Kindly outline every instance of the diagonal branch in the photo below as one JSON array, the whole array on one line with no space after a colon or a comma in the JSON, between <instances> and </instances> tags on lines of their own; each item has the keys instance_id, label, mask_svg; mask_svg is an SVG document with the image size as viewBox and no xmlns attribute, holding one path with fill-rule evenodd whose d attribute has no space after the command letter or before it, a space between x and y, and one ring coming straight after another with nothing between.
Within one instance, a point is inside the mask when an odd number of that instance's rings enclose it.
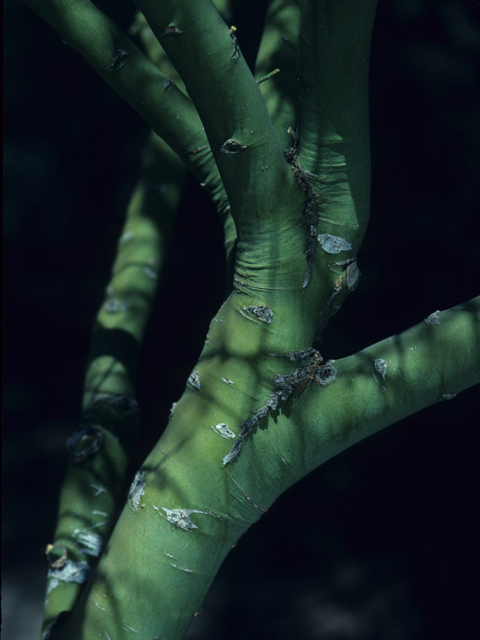
<instances>
[{"instance_id":1,"label":"diagonal branch","mask_svg":"<svg viewBox=\"0 0 480 640\"><path fill-rule=\"evenodd\" d=\"M27 4L52 26L70 46L77 50L106 82L139 113L158 135L166 141L189 169L203 182L210 179L211 163L205 162L202 154L195 151L207 144L203 127L196 110L189 98L177 88L170 78L164 73L104 14L88 0L71 1L67 0L24 0Z\"/></svg>"},{"instance_id":2,"label":"diagonal branch","mask_svg":"<svg viewBox=\"0 0 480 640\"><path fill-rule=\"evenodd\" d=\"M272 199L281 201L282 185L291 182L288 168L285 164L282 150L259 89L240 51L236 34L230 30L209 0L141 0L138 4L152 29L166 51L186 85L187 90L201 117L231 205L235 223L250 219L255 211L267 216L275 205ZM261 171L266 165L270 167L270 172Z\"/></svg>"},{"instance_id":3,"label":"diagonal branch","mask_svg":"<svg viewBox=\"0 0 480 640\"><path fill-rule=\"evenodd\" d=\"M361 440L435 403L450 400L458 393L480 382L480 296L448 310L434 312L420 323L401 333L387 338L351 356L333 362L336 371L334 380L325 388L313 386L297 403L293 402L289 427L294 431L301 428L308 439L308 451L299 454L290 449L293 454L292 465L301 467L304 474Z\"/></svg>"}]
</instances>

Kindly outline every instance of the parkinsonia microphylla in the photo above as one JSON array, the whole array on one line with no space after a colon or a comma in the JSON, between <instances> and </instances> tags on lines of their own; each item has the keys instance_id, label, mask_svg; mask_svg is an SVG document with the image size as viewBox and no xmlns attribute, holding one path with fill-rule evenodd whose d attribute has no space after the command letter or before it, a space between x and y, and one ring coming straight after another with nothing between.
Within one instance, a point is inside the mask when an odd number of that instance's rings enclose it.
<instances>
[{"instance_id":1,"label":"parkinsonia microphylla","mask_svg":"<svg viewBox=\"0 0 480 640\"><path fill-rule=\"evenodd\" d=\"M229 452L223 459L223 467L232 462L240 452L243 441L269 413L276 410L280 402L285 402L295 393L301 394L309 383L313 381L320 386L324 386L334 380L336 376L336 370L330 361L321 367L323 359L319 351L313 348L309 348L305 350L283 355L275 354L269 354L270 357L279 357L286 358L292 361L300 361L309 358L306 364L298 367L288 374L278 374L272 379L280 388L269 396L264 405L242 423L241 432Z\"/></svg>"}]
</instances>

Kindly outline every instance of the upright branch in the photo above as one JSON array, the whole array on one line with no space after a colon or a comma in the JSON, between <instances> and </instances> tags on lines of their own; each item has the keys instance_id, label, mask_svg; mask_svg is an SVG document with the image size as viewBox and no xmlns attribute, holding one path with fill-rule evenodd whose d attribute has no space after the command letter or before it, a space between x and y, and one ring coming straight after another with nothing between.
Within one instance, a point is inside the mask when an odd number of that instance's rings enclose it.
<instances>
[{"instance_id":1,"label":"upright branch","mask_svg":"<svg viewBox=\"0 0 480 640\"><path fill-rule=\"evenodd\" d=\"M235 30L227 26L210 0L139 0L138 5L185 83L188 93L195 105L202 121L230 203L233 216L237 226L252 215L252 210L268 211L271 206L271 196L279 189L287 171L283 164L282 150L258 86L242 55ZM258 175L263 177L265 188L263 199L258 192ZM267 175L261 174L261 167L265 165L269 161L273 170Z\"/></svg>"}]
</instances>

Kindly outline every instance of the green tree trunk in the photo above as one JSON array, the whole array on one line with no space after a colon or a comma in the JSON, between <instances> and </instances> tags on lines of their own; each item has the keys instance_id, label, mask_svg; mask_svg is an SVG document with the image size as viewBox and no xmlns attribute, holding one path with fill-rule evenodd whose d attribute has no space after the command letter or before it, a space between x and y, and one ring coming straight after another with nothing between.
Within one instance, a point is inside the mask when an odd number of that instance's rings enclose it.
<instances>
[{"instance_id":1,"label":"green tree trunk","mask_svg":"<svg viewBox=\"0 0 480 640\"><path fill-rule=\"evenodd\" d=\"M367 227L370 205L370 162L368 108L368 63L376 0L271 1L254 77L242 56L236 31L209 0L141 0L135 30L143 39L147 56L90 2L26 0L153 126L152 138L141 179L133 194L107 294L96 320L85 383L82 423L69 442L72 458L62 491L56 535L48 551L50 566L44 631L54 640L101 637L120 640L136 632L140 638L182 638L226 555L246 530L292 485L316 467L361 439L480 381L480 298L432 315L412 328L338 361L324 361L317 347L326 324L360 280L357 255ZM228 296L212 321L199 361L191 372L181 399L173 406L167 428L135 476L123 509L127 468L140 420L135 390L137 362L185 173L178 159L199 178L213 199L224 226L227 261L231 268ZM164 195L150 188L158 175L171 186Z\"/></svg>"}]
</instances>

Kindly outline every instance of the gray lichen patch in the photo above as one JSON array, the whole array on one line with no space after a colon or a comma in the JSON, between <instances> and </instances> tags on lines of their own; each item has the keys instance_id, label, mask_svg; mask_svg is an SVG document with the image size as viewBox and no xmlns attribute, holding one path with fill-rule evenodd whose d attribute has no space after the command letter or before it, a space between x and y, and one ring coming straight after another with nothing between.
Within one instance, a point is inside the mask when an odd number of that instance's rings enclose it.
<instances>
[{"instance_id":1,"label":"gray lichen patch","mask_svg":"<svg viewBox=\"0 0 480 640\"><path fill-rule=\"evenodd\" d=\"M171 419L174 413L176 405L176 402L172 403L169 414L169 419Z\"/></svg>"},{"instance_id":2,"label":"gray lichen patch","mask_svg":"<svg viewBox=\"0 0 480 640\"><path fill-rule=\"evenodd\" d=\"M216 425L215 426L211 425L211 428L218 434L224 438L229 439L233 439L236 437L234 432L224 423L220 423Z\"/></svg>"},{"instance_id":3,"label":"gray lichen patch","mask_svg":"<svg viewBox=\"0 0 480 640\"><path fill-rule=\"evenodd\" d=\"M337 254L343 251L348 251L352 249L352 243L343 238L329 234L320 234L317 239L322 247L327 253L332 254Z\"/></svg>"},{"instance_id":4,"label":"gray lichen patch","mask_svg":"<svg viewBox=\"0 0 480 640\"><path fill-rule=\"evenodd\" d=\"M199 372L195 371L189 376L188 381L188 385L194 389L199 390L201 389L200 379Z\"/></svg>"},{"instance_id":5,"label":"gray lichen patch","mask_svg":"<svg viewBox=\"0 0 480 640\"><path fill-rule=\"evenodd\" d=\"M194 524L190 518L191 513L205 513L199 510L183 508L185 509L167 509L162 507L161 509L165 513L164 517L171 523L183 530L187 531L191 529L196 529L199 527ZM153 505L156 510L160 510L159 508Z\"/></svg>"},{"instance_id":6,"label":"gray lichen patch","mask_svg":"<svg viewBox=\"0 0 480 640\"><path fill-rule=\"evenodd\" d=\"M243 307L245 311L254 315L261 321L267 323L271 323L273 316L273 310L267 306L263 305L251 305L253 306Z\"/></svg>"},{"instance_id":7,"label":"gray lichen patch","mask_svg":"<svg viewBox=\"0 0 480 640\"><path fill-rule=\"evenodd\" d=\"M129 492L129 504L133 511L138 511L141 502L141 498L145 493L145 473L140 471L136 473Z\"/></svg>"},{"instance_id":8,"label":"gray lichen patch","mask_svg":"<svg viewBox=\"0 0 480 640\"><path fill-rule=\"evenodd\" d=\"M358 284L361 274L356 260L347 266L346 271L346 276L347 286L350 292L354 290Z\"/></svg>"},{"instance_id":9,"label":"gray lichen patch","mask_svg":"<svg viewBox=\"0 0 480 640\"><path fill-rule=\"evenodd\" d=\"M97 534L85 529L76 529L73 533L73 537L78 541L82 548L81 550L84 554L89 555L97 558L103 550L105 542L103 538Z\"/></svg>"},{"instance_id":10,"label":"gray lichen patch","mask_svg":"<svg viewBox=\"0 0 480 640\"><path fill-rule=\"evenodd\" d=\"M221 518L224 516L220 516L210 511L204 511L186 508L178 509L169 509L162 507L160 508L155 505L152 505L155 510L159 512L163 510L164 514L159 514L177 527L185 531L189 531L191 529L199 529L199 527L193 523L190 517L191 514L196 513L211 516L217 518Z\"/></svg>"},{"instance_id":11,"label":"gray lichen patch","mask_svg":"<svg viewBox=\"0 0 480 640\"><path fill-rule=\"evenodd\" d=\"M220 380L228 385L234 385L235 383L233 381L226 378L222 376Z\"/></svg>"},{"instance_id":12,"label":"gray lichen patch","mask_svg":"<svg viewBox=\"0 0 480 640\"><path fill-rule=\"evenodd\" d=\"M424 322L427 326L430 325L440 325L441 323L439 316L440 311L438 310L428 316L424 321Z\"/></svg>"},{"instance_id":13,"label":"gray lichen patch","mask_svg":"<svg viewBox=\"0 0 480 640\"><path fill-rule=\"evenodd\" d=\"M220 147L220 152L224 154L234 155L239 153L248 148L240 143L232 139L227 139Z\"/></svg>"},{"instance_id":14,"label":"gray lichen patch","mask_svg":"<svg viewBox=\"0 0 480 640\"><path fill-rule=\"evenodd\" d=\"M453 393L454 394L447 393L442 395L442 400L451 400L455 398L457 394Z\"/></svg>"},{"instance_id":15,"label":"gray lichen patch","mask_svg":"<svg viewBox=\"0 0 480 640\"><path fill-rule=\"evenodd\" d=\"M385 381L387 369L387 363L384 359L378 358L374 360L374 365L375 369L382 377Z\"/></svg>"},{"instance_id":16,"label":"gray lichen patch","mask_svg":"<svg viewBox=\"0 0 480 640\"><path fill-rule=\"evenodd\" d=\"M47 590L47 594L57 587L61 582L82 584L87 581L91 572L91 569L85 561L75 562L71 560L67 560L61 568L49 568L48 575L49 582Z\"/></svg>"}]
</instances>

